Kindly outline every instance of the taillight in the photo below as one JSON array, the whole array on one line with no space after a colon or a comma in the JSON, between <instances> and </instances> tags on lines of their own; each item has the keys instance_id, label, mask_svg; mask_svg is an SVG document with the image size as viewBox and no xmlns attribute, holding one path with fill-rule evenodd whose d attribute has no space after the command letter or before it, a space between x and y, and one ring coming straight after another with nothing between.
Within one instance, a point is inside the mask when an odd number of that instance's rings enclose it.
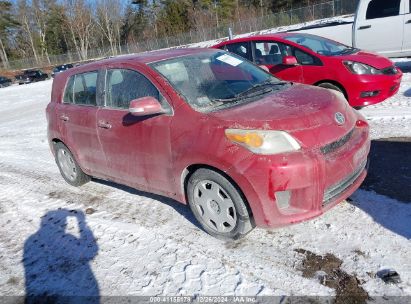
<instances>
[{"instance_id":1,"label":"taillight","mask_svg":"<svg viewBox=\"0 0 411 304\"><path fill-rule=\"evenodd\" d=\"M359 127L368 127L369 125L367 121L363 120L359 119L361 120L357 120L356 122L356 126Z\"/></svg>"}]
</instances>

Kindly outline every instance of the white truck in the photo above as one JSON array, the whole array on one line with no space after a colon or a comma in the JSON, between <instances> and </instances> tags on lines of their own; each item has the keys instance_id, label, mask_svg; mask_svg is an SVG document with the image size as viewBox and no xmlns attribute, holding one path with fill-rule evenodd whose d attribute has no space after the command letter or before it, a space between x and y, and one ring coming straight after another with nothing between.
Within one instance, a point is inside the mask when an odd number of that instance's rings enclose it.
<instances>
[{"instance_id":1,"label":"white truck","mask_svg":"<svg viewBox=\"0 0 411 304\"><path fill-rule=\"evenodd\" d=\"M319 26L314 26L297 29L294 29L299 32L305 32L326 37L357 48L377 52L388 57L402 57L411 56L411 0L360 0L355 14L354 21L349 17L342 20L337 26L334 20L329 26L323 23Z\"/></svg>"}]
</instances>

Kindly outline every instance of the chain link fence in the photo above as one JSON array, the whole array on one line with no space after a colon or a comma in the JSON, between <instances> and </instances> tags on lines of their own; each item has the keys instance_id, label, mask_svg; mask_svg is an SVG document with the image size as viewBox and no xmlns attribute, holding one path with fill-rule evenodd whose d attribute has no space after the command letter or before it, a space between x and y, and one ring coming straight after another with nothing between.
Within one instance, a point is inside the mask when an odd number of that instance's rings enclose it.
<instances>
[{"instance_id":1,"label":"chain link fence","mask_svg":"<svg viewBox=\"0 0 411 304\"><path fill-rule=\"evenodd\" d=\"M299 8L251 19L242 20L217 27L209 28L205 28L195 31L188 32L171 37L160 38L158 39L152 38L136 43L119 46L115 55L110 47L103 47L95 49L89 49L87 53L87 58L92 59L154 50L173 47L190 44L227 37L229 26L236 35L250 32L254 32L282 26L286 26L327 18L355 13L356 8L359 0L335 0L310 6ZM37 61L33 58L26 58L9 62L10 69L24 69L36 67L42 67L53 66L68 63L73 63L85 61L78 52L72 51L65 54L49 56L50 63L46 58L41 59ZM0 62L0 69L2 64Z\"/></svg>"}]
</instances>

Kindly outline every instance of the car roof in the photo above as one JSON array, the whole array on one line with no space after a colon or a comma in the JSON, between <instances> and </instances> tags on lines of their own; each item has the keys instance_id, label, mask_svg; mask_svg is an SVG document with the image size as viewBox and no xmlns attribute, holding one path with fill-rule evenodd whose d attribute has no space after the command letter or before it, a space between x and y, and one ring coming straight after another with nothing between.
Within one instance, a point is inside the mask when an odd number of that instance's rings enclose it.
<instances>
[{"instance_id":1,"label":"car roof","mask_svg":"<svg viewBox=\"0 0 411 304\"><path fill-rule=\"evenodd\" d=\"M265 34L249 36L245 37L241 37L230 40L227 40L221 43L221 45L238 42L241 41L259 40L260 39L264 40L272 38L282 40L292 36L299 36L304 37L315 36L315 35L303 33L295 32L284 32L280 33L277 33Z\"/></svg>"},{"instance_id":2,"label":"car roof","mask_svg":"<svg viewBox=\"0 0 411 304\"><path fill-rule=\"evenodd\" d=\"M207 52L214 52L218 51L214 49L200 48L177 48L175 49L171 49L155 51L143 53L128 55L122 55L111 58L99 60L76 67L72 69L73 71L80 70L84 68L90 68L103 66L118 63L122 63L132 61L136 63L147 64L168 59L176 58L184 56L202 53Z\"/></svg>"}]
</instances>

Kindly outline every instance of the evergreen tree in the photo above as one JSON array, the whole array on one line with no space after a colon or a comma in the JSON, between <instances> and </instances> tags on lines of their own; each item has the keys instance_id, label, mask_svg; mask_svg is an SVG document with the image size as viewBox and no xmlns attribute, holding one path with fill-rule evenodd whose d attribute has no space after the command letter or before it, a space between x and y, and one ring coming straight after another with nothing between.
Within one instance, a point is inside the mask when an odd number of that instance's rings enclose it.
<instances>
[{"instance_id":1,"label":"evergreen tree","mask_svg":"<svg viewBox=\"0 0 411 304\"><path fill-rule=\"evenodd\" d=\"M9 30L14 27L18 25L17 21L13 17L11 13L12 4L10 1L0 0L0 59L3 64L5 68L8 68L9 63L7 54L6 49L8 44Z\"/></svg>"},{"instance_id":2,"label":"evergreen tree","mask_svg":"<svg viewBox=\"0 0 411 304\"><path fill-rule=\"evenodd\" d=\"M166 0L162 2L161 11L159 12L159 16L157 20L157 26L160 36L171 35L175 35L184 32L190 31L191 27L191 23L189 17L189 12L192 8L192 1L186 0L174 1L176 0Z\"/></svg>"},{"instance_id":3,"label":"evergreen tree","mask_svg":"<svg viewBox=\"0 0 411 304\"><path fill-rule=\"evenodd\" d=\"M63 6L55 5L50 9L47 20L46 37L46 45L48 50L50 54L60 54L65 53L69 50L67 32L65 25L67 22Z\"/></svg>"}]
</instances>

